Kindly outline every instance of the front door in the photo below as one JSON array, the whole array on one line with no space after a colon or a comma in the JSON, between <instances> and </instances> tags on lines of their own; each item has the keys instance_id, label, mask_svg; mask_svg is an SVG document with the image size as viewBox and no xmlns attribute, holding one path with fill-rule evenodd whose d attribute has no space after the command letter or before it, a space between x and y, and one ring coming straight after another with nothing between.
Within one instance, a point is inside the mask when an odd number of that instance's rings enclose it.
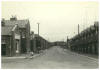
<instances>
[{"instance_id":1,"label":"front door","mask_svg":"<svg viewBox=\"0 0 100 70\"><path fill-rule=\"evenodd\" d=\"M6 54L6 44L2 44L1 52L2 56L5 56Z\"/></svg>"}]
</instances>

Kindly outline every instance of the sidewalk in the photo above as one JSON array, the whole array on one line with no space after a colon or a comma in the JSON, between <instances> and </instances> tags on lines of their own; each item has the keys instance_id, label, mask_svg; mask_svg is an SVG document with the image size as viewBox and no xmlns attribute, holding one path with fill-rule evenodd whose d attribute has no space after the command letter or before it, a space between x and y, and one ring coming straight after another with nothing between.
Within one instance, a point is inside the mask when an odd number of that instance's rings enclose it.
<instances>
[{"instance_id":1,"label":"sidewalk","mask_svg":"<svg viewBox=\"0 0 100 70\"><path fill-rule=\"evenodd\" d=\"M91 54L86 53L82 53L74 52L74 53L85 56L90 57L95 59L99 59L99 55ZM72 50L72 52L73 52L73 51Z\"/></svg>"},{"instance_id":2,"label":"sidewalk","mask_svg":"<svg viewBox=\"0 0 100 70\"><path fill-rule=\"evenodd\" d=\"M99 56L90 54L79 53L77 52L71 51L67 49L68 50L64 49L64 52L70 52L74 55L80 55L80 56L88 58L93 60L97 62L98 62L99 58Z\"/></svg>"},{"instance_id":3,"label":"sidewalk","mask_svg":"<svg viewBox=\"0 0 100 70\"><path fill-rule=\"evenodd\" d=\"M87 54L83 53L79 53L77 54L84 55L90 57L97 59L99 59L99 55Z\"/></svg>"},{"instance_id":4,"label":"sidewalk","mask_svg":"<svg viewBox=\"0 0 100 70\"><path fill-rule=\"evenodd\" d=\"M39 56L45 52L42 52L38 54L34 54L33 56L26 55L28 54L22 54L11 57L2 56L1 59L28 59L34 58ZM26 57L28 56L28 58Z\"/></svg>"}]
</instances>

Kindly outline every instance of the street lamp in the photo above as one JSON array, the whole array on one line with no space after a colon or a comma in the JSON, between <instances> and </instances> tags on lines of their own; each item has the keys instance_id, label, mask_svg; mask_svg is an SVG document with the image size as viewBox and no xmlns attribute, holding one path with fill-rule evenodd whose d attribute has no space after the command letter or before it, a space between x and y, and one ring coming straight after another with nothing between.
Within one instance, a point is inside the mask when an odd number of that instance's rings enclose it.
<instances>
[{"instance_id":1,"label":"street lamp","mask_svg":"<svg viewBox=\"0 0 100 70\"><path fill-rule=\"evenodd\" d=\"M39 24L41 23L37 23L38 25L38 37L39 35Z\"/></svg>"},{"instance_id":2,"label":"street lamp","mask_svg":"<svg viewBox=\"0 0 100 70\"><path fill-rule=\"evenodd\" d=\"M39 35L39 24L41 23L37 23L38 25L38 42L37 40L38 44L38 52L39 54L40 46Z\"/></svg>"}]
</instances>

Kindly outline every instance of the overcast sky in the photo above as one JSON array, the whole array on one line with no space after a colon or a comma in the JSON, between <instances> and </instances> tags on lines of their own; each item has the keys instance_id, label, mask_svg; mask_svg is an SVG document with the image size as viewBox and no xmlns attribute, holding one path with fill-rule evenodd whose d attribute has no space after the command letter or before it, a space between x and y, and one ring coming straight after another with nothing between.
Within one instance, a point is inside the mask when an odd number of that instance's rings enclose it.
<instances>
[{"instance_id":1,"label":"overcast sky","mask_svg":"<svg viewBox=\"0 0 100 70\"><path fill-rule=\"evenodd\" d=\"M16 15L18 19L28 19L30 20L31 30L36 34L38 30L37 31L38 27L37 29L37 23L40 23L40 35L46 39L50 41L58 41L62 40L66 41L68 35L70 39L72 37L79 32L77 30L78 24L80 25L80 31L81 31L86 28L89 27L89 26L94 24L94 21L98 21L99 7L98 8L99 4L98 2L2 2L2 18L9 19L12 15Z\"/></svg>"}]
</instances>

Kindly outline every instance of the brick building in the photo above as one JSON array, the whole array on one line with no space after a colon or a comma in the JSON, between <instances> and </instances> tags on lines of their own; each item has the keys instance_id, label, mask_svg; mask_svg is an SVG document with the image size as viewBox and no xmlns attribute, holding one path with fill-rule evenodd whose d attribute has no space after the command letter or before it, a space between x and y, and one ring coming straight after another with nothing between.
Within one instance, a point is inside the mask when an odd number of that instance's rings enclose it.
<instances>
[{"instance_id":1,"label":"brick building","mask_svg":"<svg viewBox=\"0 0 100 70\"><path fill-rule=\"evenodd\" d=\"M1 39L2 43L1 42L2 46L1 44L2 48L2 55L11 56L15 55L17 53L25 53L29 51L30 51L30 25L29 20L17 20L17 18L16 17L12 17L12 18L9 19L11 20L4 20L4 19L1 21L2 25L1 29L2 27L1 33L2 37L2 41Z\"/></svg>"},{"instance_id":2,"label":"brick building","mask_svg":"<svg viewBox=\"0 0 100 70\"><path fill-rule=\"evenodd\" d=\"M31 45L31 51L33 51L35 53L39 53L39 51L44 50L50 48L50 42L45 39L41 36L38 36L38 34L31 33L31 43L30 41Z\"/></svg>"},{"instance_id":3,"label":"brick building","mask_svg":"<svg viewBox=\"0 0 100 70\"><path fill-rule=\"evenodd\" d=\"M93 23L95 24L86 29L82 31L82 32L70 39L69 40L67 43L70 45L67 46L70 50L75 51L80 53L84 53L95 54L99 54L99 22L98 21Z\"/></svg>"}]
</instances>

